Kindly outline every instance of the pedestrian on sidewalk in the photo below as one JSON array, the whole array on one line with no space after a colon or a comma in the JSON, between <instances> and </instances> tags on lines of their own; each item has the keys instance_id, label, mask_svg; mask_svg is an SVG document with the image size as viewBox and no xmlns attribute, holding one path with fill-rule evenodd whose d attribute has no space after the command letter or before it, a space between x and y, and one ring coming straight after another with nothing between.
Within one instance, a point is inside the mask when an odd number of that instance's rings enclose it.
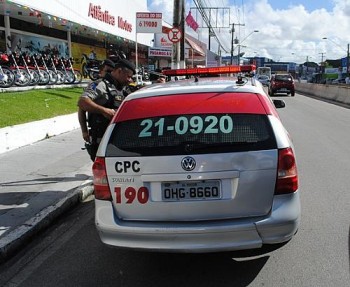
<instances>
[{"instance_id":1,"label":"pedestrian on sidewalk","mask_svg":"<svg viewBox=\"0 0 350 287\"><path fill-rule=\"evenodd\" d=\"M92 161L94 161L100 141L110 121L126 96L132 92L128 89L128 85L132 82L132 77L136 72L135 65L126 59L122 59L115 63L110 73L107 72L104 77L89 84L80 97L78 103L79 108L84 111L88 112L88 122L89 128L88 133L88 137L84 137L84 140L88 139L86 147Z\"/></svg>"}]
</instances>

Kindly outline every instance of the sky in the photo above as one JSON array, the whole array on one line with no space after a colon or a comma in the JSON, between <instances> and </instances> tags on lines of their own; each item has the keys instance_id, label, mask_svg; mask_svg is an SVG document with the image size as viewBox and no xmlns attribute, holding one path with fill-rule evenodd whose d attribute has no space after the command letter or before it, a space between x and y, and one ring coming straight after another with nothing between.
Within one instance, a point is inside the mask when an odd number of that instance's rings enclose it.
<instances>
[{"instance_id":1,"label":"sky","mask_svg":"<svg viewBox=\"0 0 350 287\"><path fill-rule=\"evenodd\" d=\"M317 9L321 9L323 8L327 10L327 11L331 11L333 7L333 2L335 1L327 0L311 0L305 1L307 0L301 1L290 1L272 0L270 1L266 1L275 9L277 9L282 10L287 8L290 7L301 5L308 11L312 11ZM233 2L235 1L230 1Z\"/></svg>"},{"instance_id":2,"label":"sky","mask_svg":"<svg viewBox=\"0 0 350 287\"><path fill-rule=\"evenodd\" d=\"M204 7L221 7L230 8L228 13L218 13L218 18L213 18L213 23L218 23L219 28L215 28L215 32L218 37L223 48L220 49L222 55L231 55L231 35L232 23L235 24L234 38L240 42L240 52L244 52L246 56L252 57L256 56L269 58L275 61L284 61L300 63L311 61L318 63L327 59L338 59L346 56L348 51L348 43L350 43L350 0L305 0L301 1L293 0L201 0L196 2L202 2ZM148 7L151 12L163 12L163 20L171 24L173 20L173 0L148 0ZM201 28L195 32L186 25L186 32L208 45L208 28ZM185 16L191 11L196 20L202 27L206 25L196 12L193 0L186 0ZM210 50L214 52L219 52L219 45L215 39L211 37ZM234 54L238 54L238 46L234 45Z\"/></svg>"}]
</instances>

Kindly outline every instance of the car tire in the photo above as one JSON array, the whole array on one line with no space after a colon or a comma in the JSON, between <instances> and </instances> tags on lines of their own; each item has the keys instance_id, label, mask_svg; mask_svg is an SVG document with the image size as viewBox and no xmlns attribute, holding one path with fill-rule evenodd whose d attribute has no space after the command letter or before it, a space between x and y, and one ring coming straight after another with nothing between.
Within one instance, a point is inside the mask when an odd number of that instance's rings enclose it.
<instances>
[{"instance_id":1,"label":"car tire","mask_svg":"<svg viewBox=\"0 0 350 287\"><path fill-rule=\"evenodd\" d=\"M291 92L291 96L294 97L295 96L295 92L293 92L295 91Z\"/></svg>"}]
</instances>

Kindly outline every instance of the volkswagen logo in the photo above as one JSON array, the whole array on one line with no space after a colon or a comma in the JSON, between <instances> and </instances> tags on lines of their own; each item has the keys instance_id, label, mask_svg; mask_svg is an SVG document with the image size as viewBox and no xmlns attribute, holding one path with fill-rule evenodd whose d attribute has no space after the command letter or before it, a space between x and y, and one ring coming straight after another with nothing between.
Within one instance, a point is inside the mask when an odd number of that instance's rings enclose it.
<instances>
[{"instance_id":1,"label":"volkswagen logo","mask_svg":"<svg viewBox=\"0 0 350 287\"><path fill-rule=\"evenodd\" d=\"M181 164L182 168L186 171L191 171L195 168L196 164L196 162L194 158L190 157L186 157L182 159Z\"/></svg>"}]
</instances>

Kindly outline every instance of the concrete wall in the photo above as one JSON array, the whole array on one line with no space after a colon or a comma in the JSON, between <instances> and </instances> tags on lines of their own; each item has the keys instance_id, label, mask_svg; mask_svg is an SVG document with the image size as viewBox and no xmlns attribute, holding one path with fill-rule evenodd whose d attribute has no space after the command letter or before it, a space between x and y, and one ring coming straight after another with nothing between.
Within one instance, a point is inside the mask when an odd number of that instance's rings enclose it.
<instances>
[{"instance_id":1,"label":"concrete wall","mask_svg":"<svg viewBox=\"0 0 350 287\"><path fill-rule=\"evenodd\" d=\"M300 93L318 97L350 105L350 85L331 85L323 84L303 83L295 82L295 87L296 91Z\"/></svg>"}]
</instances>

